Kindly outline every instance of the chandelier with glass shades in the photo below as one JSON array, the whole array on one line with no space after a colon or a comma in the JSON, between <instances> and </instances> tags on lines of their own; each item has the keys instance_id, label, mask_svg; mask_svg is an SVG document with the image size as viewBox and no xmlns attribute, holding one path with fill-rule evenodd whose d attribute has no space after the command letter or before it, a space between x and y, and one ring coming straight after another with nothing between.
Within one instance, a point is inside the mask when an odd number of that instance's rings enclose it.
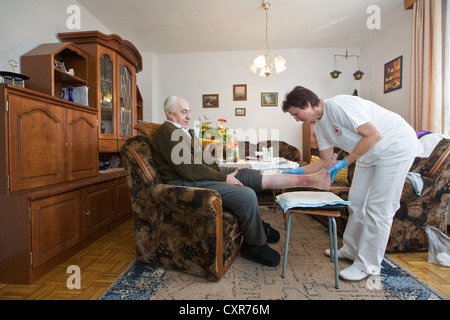
<instances>
[{"instance_id":1,"label":"chandelier with glass shades","mask_svg":"<svg viewBox=\"0 0 450 320\"><path fill-rule=\"evenodd\" d=\"M266 54L257 56L253 62L248 68L250 71L261 76L269 77L272 73L272 69L275 68L276 74L286 70L286 60L282 57L275 54L269 54L268 37L268 11L271 4L265 1L263 4L263 8L265 9L266 15Z\"/></svg>"}]
</instances>

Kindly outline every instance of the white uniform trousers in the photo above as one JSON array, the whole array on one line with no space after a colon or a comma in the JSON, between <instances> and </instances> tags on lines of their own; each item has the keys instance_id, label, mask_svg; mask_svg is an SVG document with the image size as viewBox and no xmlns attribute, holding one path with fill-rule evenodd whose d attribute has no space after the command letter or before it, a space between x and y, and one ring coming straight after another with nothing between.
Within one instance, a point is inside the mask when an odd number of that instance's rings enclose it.
<instances>
[{"instance_id":1,"label":"white uniform trousers","mask_svg":"<svg viewBox=\"0 0 450 320\"><path fill-rule=\"evenodd\" d=\"M399 208L404 183L408 172L415 158L412 159L388 164L384 163L366 167L357 163L349 194L349 217L343 237L343 245L344 253L350 258L354 260L354 266L365 272L376 274L381 270L381 265L389 238L394 215Z\"/></svg>"}]
</instances>

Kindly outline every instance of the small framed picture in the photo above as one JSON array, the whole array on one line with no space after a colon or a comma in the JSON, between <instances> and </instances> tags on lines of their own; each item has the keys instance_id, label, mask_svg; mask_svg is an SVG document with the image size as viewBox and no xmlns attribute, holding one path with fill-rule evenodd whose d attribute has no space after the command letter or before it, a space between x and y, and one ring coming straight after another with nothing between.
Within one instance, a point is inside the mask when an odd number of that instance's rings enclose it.
<instances>
[{"instance_id":1,"label":"small framed picture","mask_svg":"<svg viewBox=\"0 0 450 320\"><path fill-rule=\"evenodd\" d=\"M247 85L245 84L236 84L238 85L233 85L233 101L246 101L247 99Z\"/></svg>"},{"instance_id":2,"label":"small framed picture","mask_svg":"<svg viewBox=\"0 0 450 320\"><path fill-rule=\"evenodd\" d=\"M397 90L402 88L402 64L403 56L401 56L385 64L384 69L384 93L393 92L391 91Z\"/></svg>"},{"instance_id":3,"label":"small framed picture","mask_svg":"<svg viewBox=\"0 0 450 320\"><path fill-rule=\"evenodd\" d=\"M246 108L235 108L235 116L246 116Z\"/></svg>"},{"instance_id":4,"label":"small framed picture","mask_svg":"<svg viewBox=\"0 0 450 320\"><path fill-rule=\"evenodd\" d=\"M261 93L261 106L278 106L278 93L274 92L265 92Z\"/></svg>"},{"instance_id":5,"label":"small framed picture","mask_svg":"<svg viewBox=\"0 0 450 320\"><path fill-rule=\"evenodd\" d=\"M219 106L219 95L217 94L204 94L203 97L203 108L218 108Z\"/></svg>"}]
</instances>

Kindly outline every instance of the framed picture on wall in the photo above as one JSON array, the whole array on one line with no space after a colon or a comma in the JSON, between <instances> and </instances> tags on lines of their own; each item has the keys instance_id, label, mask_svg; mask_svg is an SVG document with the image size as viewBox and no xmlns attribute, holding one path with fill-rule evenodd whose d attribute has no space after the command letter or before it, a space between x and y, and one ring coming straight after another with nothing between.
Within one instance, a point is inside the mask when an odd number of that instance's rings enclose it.
<instances>
[{"instance_id":1,"label":"framed picture on wall","mask_svg":"<svg viewBox=\"0 0 450 320\"><path fill-rule=\"evenodd\" d=\"M218 108L219 106L219 95L217 94L204 94L203 97L203 108Z\"/></svg>"},{"instance_id":2,"label":"framed picture on wall","mask_svg":"<svg viewBox=\"0 0 450 320\"><path fill-rule=\"evenodd\" d=\"M278 106L278 93L276 92L262 92L261 95L261 106Z\"/></svg>"},{"instance_id":3,"label":"framed picture on wall","mask_svg":"<svg viewBox=\"0 0 450 320\"><path fill-rule=\"evenodd\" d=\"M246 101L247 99L247 85L245 84L236 84L238 85L233 85L233 101Z\"/></svg>"},{"instance_id":4,"label":"framed picture on wall","mask_svg":"<svg viewBox=\"0 0 450 320\"><path fill-rule=\"evenodd\" d=\"M235 108L235 116L246 116L246 108Z\"/></svg>"},{"instance_id":5,"label":"framed picture on wall","mask_svg":"<svg viewBox=\"0 0 450 320\"><path fill-rule=\"evenodd\" d=\"M391 92L402 88L402 64L403 56L401 56L385 64L384 69L384 93Z\"/></svg>"}]
</instances>

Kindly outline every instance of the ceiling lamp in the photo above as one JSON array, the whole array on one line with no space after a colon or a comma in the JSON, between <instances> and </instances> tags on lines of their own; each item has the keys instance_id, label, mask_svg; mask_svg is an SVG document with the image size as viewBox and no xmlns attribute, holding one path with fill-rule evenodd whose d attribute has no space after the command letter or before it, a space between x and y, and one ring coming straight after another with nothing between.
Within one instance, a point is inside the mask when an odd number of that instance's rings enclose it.
<instances>
[{"instance_id":1,"label":"ceiling lamp","mask_svg":"<svg viewBox=\"0 0 450 320\"><path fill-rule=\"evenodd\" d=\"M350 55L348 54L347 43L347 38L346 40L346 51L345 55L341 54L335 54L334 57L334 64L333 71L329 73L333 79L337 79L342 72L338 70L336 61L338 56L339 57L343 57L347 60L349 58L357 58L357 70L353 75L355 79L356 80L360 80L364 74L365 73L360 70L360 56L358 55Z\"/></svg>"},{"instance_id":2,"label":"ceiling lamp","mask_svg":"<svg viewBox=\"0 0 450 320\"><path fill-rule=\"evenodd\" d=\"M268 10L271 4L265 1L263 4L263 8L265 9L266 13L266 54L260 55L254 59L253 63L249 67L248 65L248 70L256 74L257 72L261 76L269 77L274 67L277 74L285 70L286 70L286 61L283 57L273 54L269 54L268 39Z\"/></svg>"}]
</instances>

